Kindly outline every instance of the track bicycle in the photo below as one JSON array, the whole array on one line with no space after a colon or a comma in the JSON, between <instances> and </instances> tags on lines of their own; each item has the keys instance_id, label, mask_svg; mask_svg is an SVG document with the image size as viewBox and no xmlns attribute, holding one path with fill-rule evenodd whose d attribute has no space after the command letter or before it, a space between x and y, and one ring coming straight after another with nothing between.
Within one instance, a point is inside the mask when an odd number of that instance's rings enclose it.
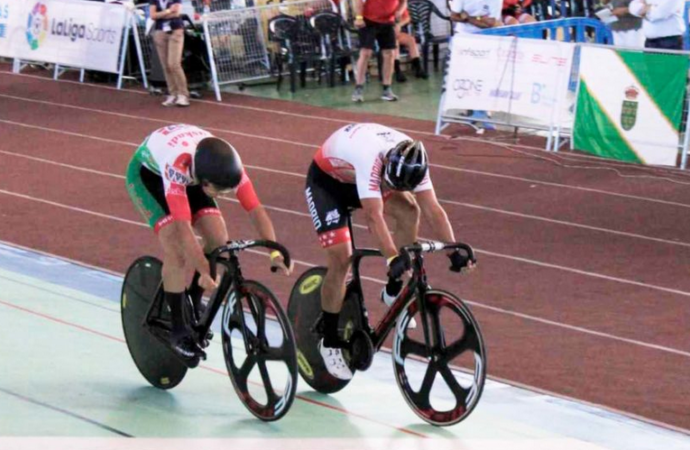
<instances>
[{"instance_id":1,"label":"track bicycle","mask_svg":"<svg viewBox=\"0 0 690 450\"><path fill-rule=\"evenodd\" d=\"M201 298L193 299L186 295L185 319L191 327L193 339L204 349L213 337L211 326L222 306L221 334L224 359L234 388L243 404L258 418L265 421L278 420L286 414L294 400L297 382L297 360L294 335L284 310L272 292L259 282L244 279L237 253L257 246L280 251L288 268L291 260L288 251L280 244L267 240L241 241L229 242L213 251L209 257L211 277L215 279L219 266L224 268L218 288L211 296L205 308ZM124 279L121 300L123 330L130 353L139 371L150 384L164 390L172 389L184 379L188 369L199 365L199 358L189 361L183 360L172 351L169 341L171 326L170 308L164 300L161 271L163 262L152 256L144 256L137 259L129 268ZM249 378L253 370L258 370L260 383ZM279 383L284 383L281 390L274 388Z\"/></svg>"},{"instance_id":2,"label":"track bicycle","mask_svg":"<svg viewBox=\"0 0 690 450\"><path fill-rule=\"evenodd\" d=\"M365 305L360 275L360 263L364 257L383 257L379 250L354 248L352 259L352 278L348 283L339 321L339 337L349 345L344 350L344 356L353 372L367 370L372 362L375 351L380 350L388 335L393 331L392 358L395 379L405 400L415 413L428 423L439 426L453 425L465 419L473 410L481 398L486 376L486 348L479 326L470 309L461 299L449 292L429 287L424 266L424 253L460 248L474 264L476 259L471 246L461 243L422 242L400 248L400 252L409 252L412 259L412 276L379 323L372 328ZM323 323L321 317L321 285L327 270L325 267L314 267L302 274L293 288L288 306L288 315L295 331L300 376L315 390L322 393L334 393L344 388L351 381L337 379L328 373L317 346L323 335ZM422 328L411 329L410 322L413 316Z\"/></svg>"}]
</instances>

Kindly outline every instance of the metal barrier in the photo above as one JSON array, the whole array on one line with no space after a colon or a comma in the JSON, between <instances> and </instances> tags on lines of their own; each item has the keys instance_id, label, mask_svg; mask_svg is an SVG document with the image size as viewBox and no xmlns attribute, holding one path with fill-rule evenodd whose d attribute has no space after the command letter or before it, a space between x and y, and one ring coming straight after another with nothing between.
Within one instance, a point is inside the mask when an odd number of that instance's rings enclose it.
<instances>
[{"instance_id":1,"label":"metal barrier","mask_svg":"<svg viewBox=\"0 0 690 450\"><path fill-rule=\"evenodd\" d=\"M338 11L330 0L305 0L300 1L215 12L206 15L203 20L206 44L210 62L213 85L217 100L221 100L220 89L221 85L269 78L272 74L272 53L278 49L268 40L268 23L270 19L279 15L289 15L297 18L307 19L312 15L320 11ZM313 39L316 46L319 41L315 36L309 35L300 38Z\"/></svg>"},{"instance_id":2,"label":"metal barrier","mask_svg":"<svg viewBox=\"0 0 690 450\"><path fill-rule=\"evenodd\" d=\"M539 22L521 25L508 26L496 28L492 28L479 31L478 34L501 36L513 36L523 38L544 39L557 40L567 42L609 44L613 44L613 38L610 29L604 24L598 20L586 18L566 18Z\"/></svg>"}]
</instances>

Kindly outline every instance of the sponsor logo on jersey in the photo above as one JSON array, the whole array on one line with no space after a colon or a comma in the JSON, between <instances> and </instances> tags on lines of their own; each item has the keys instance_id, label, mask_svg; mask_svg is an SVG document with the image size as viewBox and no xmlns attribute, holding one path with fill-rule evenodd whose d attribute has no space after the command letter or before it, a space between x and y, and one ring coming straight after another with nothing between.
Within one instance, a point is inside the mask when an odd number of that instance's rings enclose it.
<instances>
[{"instance_id":1,"label":"sponsor logo on jersey","mask_svg":"<svg viewBox=\"0 0 690 450\"><path fill-rule=\"evenodd\" d=\"M338 210L334 208L334 210L328 212L325 217L326 225L329 226L336 223L340 221L340 215Z\"/></svg>"},{"instance_id":2,"label":"sponsor logo on jersey","mask_svg":"<svg viewBox=\"0 0 690 450\"><path fill-rule=\"evenodd\" d=\"M177 167L166 164L165 169L165 178L173 184L187 185L191 184L191 180L189 176L184 172Z\"/></svg>"},{"instance_id":3,"label":"sponsor logo on jersey","mask_svg":"<svg viewBox=\"0 0 690 450\"><path fill-rule=\"evenodd\" d=\"M383 157L379 155L373 165L370 179L369 186L370 191L381 192L381 179L383 164Z\"/></svg>"},{"instance_id":4,"label":"sponsor logo on jersey","mask_svg":"<svg viewBox=\"0 0 690 450\"><path fill-rule=\"evenodd\" d=\"M322 223L319 218L317 209L313 200L313 195L311 190L308 186L305 191L309 211L311 215L313 222L314 226L317 231L321 229Z\"/></svg>"}]
</instances>

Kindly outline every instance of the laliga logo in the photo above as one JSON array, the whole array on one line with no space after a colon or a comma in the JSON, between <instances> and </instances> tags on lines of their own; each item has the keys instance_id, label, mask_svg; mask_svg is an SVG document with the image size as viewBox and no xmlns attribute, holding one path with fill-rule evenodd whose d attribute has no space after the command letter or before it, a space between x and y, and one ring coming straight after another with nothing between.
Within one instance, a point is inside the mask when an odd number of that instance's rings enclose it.
<instances>
[{"instance_id":1,"label":"laliga logo","mask_svg":"<svg viewBox=\"0 0 690 450\"><path fill-rule=\"evenodd\" d=\"M48 32L49 22L47 15L47 8L45 4L38 2L29 15L27 27L27 40L32 50L36 50L45 39Z\"/></svg>"}]
</instances>

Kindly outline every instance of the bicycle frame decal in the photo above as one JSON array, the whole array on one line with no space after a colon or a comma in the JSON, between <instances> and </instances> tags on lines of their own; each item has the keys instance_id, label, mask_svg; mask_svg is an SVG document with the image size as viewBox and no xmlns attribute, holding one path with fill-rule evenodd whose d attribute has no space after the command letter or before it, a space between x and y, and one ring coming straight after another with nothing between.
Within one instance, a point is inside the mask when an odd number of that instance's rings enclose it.
<instances>
[{"instance_id":1,"label":"bicycle frame decal","mask_svg":"<svg viewBox=\"0 0 690 450\"><path fill-rule=\"evenodd\" d=\"M314 374L313 370L305 357L302 352L298 350L297 353L297 361L303 375L310 379L314 379Z\"/></svg>"},{"instance_id":2,"label":"bicycle frame decal","mask_svg":"<svg viewBox=\"0 0 690 450\"><path fill-rule=\"evenodd\" d=\"M322 281L322 275L312 275L303 281L300 286L299 289L300 294L307 295L316 290L321 285Z\"/></svg>"}]
</instances>

